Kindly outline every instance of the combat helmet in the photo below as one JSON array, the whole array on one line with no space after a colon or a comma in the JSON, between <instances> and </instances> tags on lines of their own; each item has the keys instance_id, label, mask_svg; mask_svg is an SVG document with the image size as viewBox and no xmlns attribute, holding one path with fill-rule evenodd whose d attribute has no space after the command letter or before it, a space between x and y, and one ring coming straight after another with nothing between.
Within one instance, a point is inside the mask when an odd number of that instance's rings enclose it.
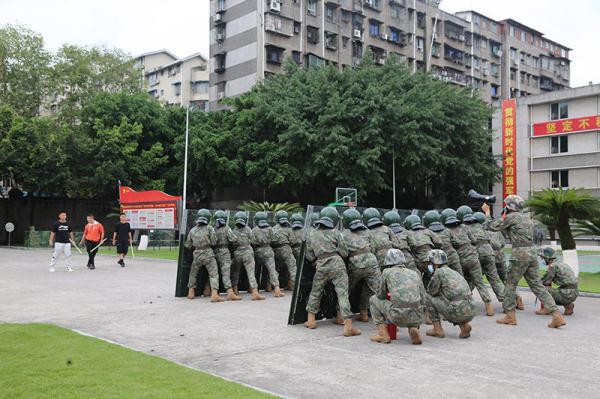
<instances>
[{"instance_id":1,"label":"combat helmet","mask_svg":"<svg viewBox=\"0 0 600 399\"><path fill-rule=\"evenodd\" d=\"M242 211L238 211L234 216L235 224L242 227L247 225L247 216L246 212Z\"/></svg>"},{"instance_id":2,"label":"combat helmet","mask_svg":"<svg viewBox=\"0 0 600 399\"><path fill-rule=\"evenodd\" d=\"M278 224L283 225L288 224L289 226L288 213L288 212L284 210L280 210L275 213L275 219Z\"/></svg>"},{"instance_id":3,"label":"combat helmet","mask_svg":"<svg viewBox=\"0 0 600 399\"><path fill-rule=\"evenodd\" d=\"M361 215L359 211L354 208L350 208L345 210L342 214L342 220L344 228L354 229L359 228L359 224L364 226L361 221Z\"/></svg>"},{"instance_id":4,"label":"combat helmet","mask_svg":"<svg viewBox=\"0 0 600 399\"><path fill-rule=\"evenodd\" d=\"M317 222L319 221L320 217L320 216L319 212L313 212L312 214L311 212L310 219L311 224L313 227L317 227Z\"/></svg>"},{"instance_id":5,"label":"combat helmet","mask_svg":"<svg viewBox=\"0 0 600 399\"><path fill-rule=\"evenodd\" d=\"M256 225L260 228L264 228L269 227L269 224L267 220L268 216L267 212L263 211L260 211L255 214L254 218Z\"/></svg>"},{"instance_id":6,"label":"combat helmet","mask_svg":"<svg viewBox=\"0 0 600 399\"><path fill-rule=\"evenodd\" d=\"M401 224L401 218L397 211L393 210L386 212L383 217L384 224L386 225L396 234L404 230L403 226Z\"/></svg>"},{"instance_id":7,"label":"combat helmet","mask_svg":"<svg viewBox=\"0 0 600 399\"><path fill-rule=\"evenodd\" d=\"M508 195L504 200L506 210L518 212L522 211L524 205L524 201L522 197L517 195Z\"/></svg>"},{"instance_id":8,"label":"combat helmet","mask_svg":"<svg viewBox=\"0 0 600 399\"><path fill-rule=\"evenodd\" d=\"M540 256L545 259L556 259L556 253L555 249L549 246L545 246L541 251Z\"/></svg>"},{"instance_id":9,"label":"combat helmet","mask_svg":"<svg viewBox=\"0 0 600 399\"><path fill-rule=\"evenodd\" d=\"M438 232L444 230L444 226L441 222L441 217L439 213L435 210L429 210L423 215L422 220L424 226L434 232Z\"/></svg>"},{"instance_id":10,"label":"combat helmet","mask_svg":"<svg viewBox=\"0 0 600 399\"><path fill-rule=\"evenodd\" d=\"M464 223L470 223L475 221L475 218L473 217L473 213L472 209L468 206L467 205L463 205L458 208L456 212L457 214L457 219Z\"/></svg>"},{"instance_id":11,"label":"combat helmet","mask_svg":"<svg viewBox=\"0 0 600 399\"><path fill-rule=\"evenodd\" d=\"M211 212L207 209L202 209L198 210L197 215L196 224L208 225L206 224L208 224L211 217Z\"/></svg>"},{"instance_id":12,"label":"combat helmet","mask_svg":"<svg viewBox=\"0 0 600 399\"><path fill-rule=\"evenodd\" d=\"M363 211L363 221L365 225L369 228L371 228L382 225L381 217L380 213L377 209L373 208L367 208L367 209Z\"/></svg>"},{"instance_id":13,"label":"combat helmet","mask_svg":"<svg viewBox=\"0 0 600 399\"><path fill-rule=\"evenodd\" d=\"M389 267L399 265L405 265L406 260L405 259L404 253L400 250L398 249L392 248L388 250L384 260L384 267Z\"/></svg>"},{"instance_id":14,"label":"combat helmet","mask_svg":"<svg viewBox=\"0 0 600 399\"><path fill-rule=\"evenodd\" d=\"M481 212L475 212L473 215L473 216L478 223L483 224L484 224L486 220L486 215Z\"/></svg>"},{"instance_id":15,"label":"combat helmet","mask_svg":"<svg viewBox=\"0 0 600 399\"><path fill-rule=\"evenodd\" d=\"M222 210L217 210L214 214L215 224L218 226L224 226L227 222L227 213Z\"/></svg>"},{"instance_id":16,"label":"combat helmet","mask_svg":"<svg viewBox=\"0 0 600 399\"><path fill-rule=\"evenodd\" d=\"M404 221L404 227L408 230L412 230L420 228L424 228L422 227L420 218L416 215L408 215Z\"/></svg>"},{"instance_id":17,"label":"combat helmet","mask_svg":"<svg viewBox=\"0 0 600 399\"><path fill-rule=\"evenodd\" d=\"M438 249L434 249L428 252L428 259L430 264L441 265L447 264L448 261L446 253L442 250Z\"/></svg>"},{"instance_id":18,"label":"combat helmet","mask_svg":"<svg viewBox=\"0 0 600 399\"><path fill-rule=\"evenodd\" d=\"M324 208L320 211L320 217L316 225L321 225L330 229L334 228L337 224L339 220L339 215L337 210L333 207L328 206Z\"/></svg>"},{"instance_id":19,"label":"combat helmet","mask_svg":"<svg viewBox=\"0 0 600 399\"><path fill-rule=\"evenodd\" d=\"M450 208L447 208L442 211L441 215L441 219L442 223L446 226L452 225L460 223L456 216L456 211Z\"/></svg>"},{"instance_id":20,"label":"combat helmet","mask_svg":"<svg viewBox=\"0 0 600 399\"><path fill-rule=\"evenodd\" d=\"M298 229L303 228L304 223L304 219L301 213L294 213L296 214L292 214L291 219L292 229Z\"/></svg>"}]
</instances>

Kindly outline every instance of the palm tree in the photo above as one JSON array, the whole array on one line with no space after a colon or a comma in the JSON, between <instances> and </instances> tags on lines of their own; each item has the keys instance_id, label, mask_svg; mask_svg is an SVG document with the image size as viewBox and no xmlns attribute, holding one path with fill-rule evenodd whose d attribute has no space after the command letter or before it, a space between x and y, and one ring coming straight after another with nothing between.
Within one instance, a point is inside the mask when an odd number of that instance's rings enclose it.
<instances>
[{"instance_id":1,"label":"palm tree","mask_svg":"<svg viewBox=\"0 0 600 399\"><path fill-rule=\"evenodd\" d=\"M575 249L576 246L570 224L571 219L579 219L586 220L591 219L600 214L600 200L591 196L589 193L581 189L567 188L552 189L548 188L533 194L525 204L529 211L533 212L535 218L539 220L544 221L547 226L554 226L559 235L561 242L561 246L563 250Z\"/></svg>"},{"instance_id":2,"label":"palm tree","mask_svg":"<svg viewBox=\"0 0 600 399\"><path fill-rule=\"evenodd\" d=\"M576 220L575 223L576 227L573 230L576 235L581 235L600 236L600 216L590 220Z\"/></svg>"},{"instance_id":3,"label":"palm tree","mask_svg":"<svg viewBox=\"0 0 600 399\"><path fill-rule=\"evenodd\" d=\"M273 212L274 213L280 210L284 210L289 213L302 212L303 210L302 206L298 203L276 203L262 202L248 201L250 202L245 202L238 206L239 209L245 211L252 211L256 212L261 211Z\"/></svg>"}]
</instances>

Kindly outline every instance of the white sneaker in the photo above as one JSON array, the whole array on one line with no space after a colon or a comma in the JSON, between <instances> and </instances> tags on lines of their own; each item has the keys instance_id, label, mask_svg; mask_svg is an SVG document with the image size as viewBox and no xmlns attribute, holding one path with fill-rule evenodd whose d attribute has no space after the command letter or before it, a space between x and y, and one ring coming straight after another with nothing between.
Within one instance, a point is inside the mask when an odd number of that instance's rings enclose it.
<instances>
[{"instance_id":1,"label":"white sneaker","mask_svg":"<svg viewBox=\"0 0 600 399\"><path fill-rule=\"evenodd\" d=\"M73 272L73 270L70 266L66 266L68 272Z\"/></svg>"},{"instance_id":2,"label":"white sneaker","mask_svg":"<svg viewBox=\"0 0 600 399\"><path fill-rule=\"evenodd\" d=\"M56 271L54 267L53 266L49 268L49 272L53 273L54 272Z\"/></svg>"}]
</instances>

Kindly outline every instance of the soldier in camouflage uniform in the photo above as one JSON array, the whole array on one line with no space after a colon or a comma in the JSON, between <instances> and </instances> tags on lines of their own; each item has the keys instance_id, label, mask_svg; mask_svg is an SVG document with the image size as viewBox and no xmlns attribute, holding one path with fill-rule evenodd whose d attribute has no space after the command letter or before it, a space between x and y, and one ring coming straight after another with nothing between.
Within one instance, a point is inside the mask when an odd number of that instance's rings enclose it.
<instances>
[{"instance_id":1,"label":"soldier in camouflage uniform","mask_svg":"<svg viewBox=\"0 0 600 399\"><path fill-rule=\"evenodd\" d=\"M390 228L396 237L397 241L397 248L401 250L405 257L405 264L407 268L416 271L418 271L416 263L413 257L408 244L408 239L409 231L404 228L401 223L401 217L397 212L392 210L385 213L384 216L384 224Z\"/></svg>"},{"instance_id":2,"label":"soldier in camouflage uniform","mask_svg":"<svg viewBox=\"0 0 600 399\"><path fill-rule=\"evenodd\" d=\"M235 221L235 228L232 230L233 234L230 240L234 249L234 265L231 278L234 291L237 295L237 287L239 279L239 275L240 267L243 265L246 271L248 278L250 291L252 295L252 300L263 300L266 298L258 293L258 288L255 276L255 267L254 252L252 246L252 231L247 225L247 218L246 213L241 211L236 213L234 217Z\"/></svg>"},{"instance_id":3,"label":"soldier in camouflage uniform","mask_svg":"<svg viewBox=\"0 0 600 399\"><path fill-rule=\"evenodd\" d=\"M371 232L372 244L372 249L376 255L380 268L383 268L386 254L389 249L398 247L399 245L398 241L395 235L389 227L383 224L379 211L374 208L369 208L363 211L363 222Z\"/></svg>"},{"instance_id":4,"label":"soldier in camouflage uniform","mask_svg":"<svg viewBox=\"0 0 600 399\"><path fill-rule=\"evenodd\" d=\"M185 247L189 249L194 248L193 257L188 285L188 298L192 300L195 296L195 292L197 284L197 276L200 270L205 267L209 274L211 290L211 302L220 302L224 300L218 294L219 282L218 267L212 247L217 243L216 234L212 226L208 225L211 215L210 211L203 209L198 211L197 225L191 229L184 244Z\"/></svg>"},{"instance_id":5,"label":"soldier in camouflage uniform","mask_svg":"<svg viewBox=\"0 0 600 399\"><path fill-rule=\"evenodd\" d=\"M294 257L297 261L300 255L301 248L303 235L304 231L304 220L301 213L296 213L291 216L291 222L290 245L291 245Z\"/></svg>"},{"instance_id":6,"label":"soldier in camouflage uniform","mask_svg":"<svg viewBox=\"0 0 600 399\"><path fill-rule=\"evenodd\" d=\"M348 296L348 277L345 264L342 258L348 256L342 243L341 233L335 229L339 218L337 210L332 207L326 207L320 212L321 217L317 223L317 228L310 233L306 244L306 258L313 263L316 271L313 280L312 287L306 308L308 315L305 326L310 329L317 328L316 315L319 309L324 288L328 282L332 282L336 292L340 311L344 319L344 326L343 335L347 337L361 334L360 330L353 327L351 317L352 313Z\"/></svg>"},{"instance_id":7,"label":"soldier in camouflage uniform","mask_svg":"<svg viewBox=\"0 0 600 399\"><path fill-rule=\"evenodd\" d=\"M433 266L434 274L428 286L427 308L434 327L425 333L429 336L441 338L445 337L441 322L440 315L450 322L455 325L459 325L460 331L459 338L468 338L470 335L471 327L469 323L475 316L476 307L472 295L470 288L464 277L454 270L448 267L447 257L443 250L432 250L429 254L430 264Z\"/></svg>"},{"instance_id":8,"label":"soldier in camouflage uniform","mask_svg":"<svg viewBox=\"0 0 600 399\"><path fill-rule=\"evenodd\" d=\"M429 281L430 275L425 272L428 265L428 255L429 251L435 248L441 248L442 242L436 234L422 226L420 218L415 215L409 215L405 220L405 228L409 229L413 232L408 237L408 243L412 253L414 254L418 269L423 275L423 279L424 285L427 285Z\"/></svg>"},{"instance_id":9,"label":"soldier in camouflage uniform","mask_svg":"<svg viewBox=\"0 0 600 399\"><path fill-rule=\"evenodd\" d=\"M495 261L495 253L490 242L491 241L487 231L483 226L485 222L485 215L480 212L473 213L470 207L464 206L460 208L466 208L462 214L462 218L463 222L470 231L476 241L476 246L481 267L483 273L486 277L498 301L501 302L504 300L504 286L497 272ZM460 216L461 212L457 212Z\"/></svg>"},{"instance_id":10,"label":"soldier in camouflage uniform","mask_svg":"<svg viewBox=\"0 0 600 399\"><path fill-rule=\"evenodd\" d=\"M506 267L504 253L503 249L504 249L506 242L502 233L494 231L487 231L490 238L490 243L494 251L495 257L495 261L496 269L500 279L504 284L506 280Z\"/></svg>"},{"instance_id":11,"label":"soldier in camouflage uniform","mask_svg":"<svg viewBox=\"0 0 600 399\"><path fill-rule=\"evenodd\" d=\"M447 257L447 266L458 273L462 276L463 274L459 256L452 244L450 231L446 229L441 221L441 216L436 210L430 210L424 214L422 219L423 225L435 234L436 234L441 242L441 248L445 253Z\"/></svg>"},{"instance_id":12,"label":"soldier in camouflage uniform","mask_svg":"<svg viewBox=\"0 0 600 399\"><path fill-rule=\"evenodd\" d=\"M221 210L217 210L214 215L215 221L216 243L214 247L214 251L216 259L223 282L224 287L227 291L227 300L234 301L243 299L242 297L235 294L232 287L231 276L231 267L232 261L229 247L230 245L230 240L234 239L232 230L227 224L227 214Z\"/></svg>"},{"instance_id":13,"label":"soldier in camouflage uniform","mask_svg":"<svg viewBox=\"0 0 600 399\"><path fill-rule=\"evenodd\" d=\"M578 295L578 281L573 271L568 265L556 260L556 251L551 247L545 247L542 251L540 255L547 265L547 270L545 274L542 278L542 282L547 288L557 305L564 306L564 315L572 315L574 310L574 302ZM543 315L551 314L547 308L543 308L535 312L536 314ZM552 288L552 283L558 286L558 288Z\"/></svg>"},{"instance_id":14,"label":"soldier in camouflage uniform","mask_svg":"<svg viewBox=\"0 0 600 399\"><path fill-rule=\"evenodd\" d=\"M483 277L477 251L474 245L476 242L469 230L457 219L455 210L447 208L441 213L442 221L450 232L452 244L457 251L465 279L469 282L470 287L476 287L484 303L487 316L494 316L494 310L491 304L491 298L483 282Z\"/></svg>"},{"instance_id":15,"label":"soldier in camouflage uniform","mask_svg":"<svg viewBox=\"0 0 600 399\"><path fill-rule=\"evenodd\" d=\"M275 255L271 244L276 243L277 237L267 220L268 216L266 212L261 212L255 213L255 226L252 230L252 243L257 261L267 268L270 282L274 287L274 297L283 297L284 295L281 291L279 284L279 279L275 264Z\"/></svg>"},{"instance_id":16,"label":"soldier in camouflage uniform","mask_svg":"<svg viewBox=\"0 0 600 399\"><path fill-rule=\"evenodd\" d=\"M368 323L369 298L377 292L378 292L381 275L377 259L371 249L371 236L370 232L360 219L362 215L355 209L347 209L342 216L347 229L342 233L342 244L344 248L344 252L348 254L347 270L349 279L349 294L360 280L364 280L364 285L361 294L361 299L359 305L360 314L357 320Z\"/></svg>"},{"instance_id":17,"label":"soldier in camouflage uniform","mask_svg":"<svg viewBox=\"0 0 600 399\"><path fill-rule=\"evenodd\" d=\"M517 325L515 312L516 302L516 287L521 278L524 277L532 291L541 301L551 314L553 318L548 327L555 328L567 324L558 309L554 300L542 283L538 272L539 268L536 251L533 247L532 236L533 224L530 218L522 213L524 201L519 195L509 195L504 199L506 216L502 219L490 220L487 226L490 231L503 231L513 246L510 261L510 266L506 280L505 295L503 306L506 315L496 321L500 324ZM484 203L482 209L486 215L490 217L490 206Z\"/></svg>"},{"instance_id":18,"label":"soldier in camouflage uniform","mask_svg":"<svg viewBox=\"0 0 600 399\"><path fill-rule=\"evenodd\" d=\"M288 218L288 214L285 210L276 211L275 218L277 223L273 228L275 239L272 245L274 252L276 265L283 265L287 271L289 276L288 281L288 289L292 291L296 277L296 261L291 247L292 239L292 230Z\"/></svg>"},{"instance_id":19,"label":"soldier in camouflage uniform","mask_svg":"<svg viewBox=\"0 0 600 399\"><path fill-rule=\"evenodd\" d=\"M386 256L384 268L381 278L381 284L378 293L370 298L370 308L374 323L377 325L378 334L371 337L372 342L389 343L390 339L386 324L387 320L400 327L407 327L412 344L418 345L422 343L418 329L424 320L426 293L419 273L405 268L405 261L403 253L398 249L390 249Z\"/></svg>"}]
</instances>

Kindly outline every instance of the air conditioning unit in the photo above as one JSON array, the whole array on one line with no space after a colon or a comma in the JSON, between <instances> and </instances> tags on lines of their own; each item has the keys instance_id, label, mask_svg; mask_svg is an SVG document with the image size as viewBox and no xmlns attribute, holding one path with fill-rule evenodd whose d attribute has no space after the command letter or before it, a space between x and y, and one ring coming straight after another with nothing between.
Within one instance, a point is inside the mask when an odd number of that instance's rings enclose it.
<instances>
[{"instance_id":1,"label":"air conditioning unit","mask_svg":"<svg viewBox=\"0 0 600 399\"><path fill-rule=\"evenodd\" d=\"M270 5L270 9L271 11L280 12L281 10L281 3L277 0L271 0Z\"/></svg>"},{"instance_id":2,"label":"air conditioning unit","mask_svg":"<svg viewBox=\"0 0 600 399\"><path fill-rule=\"evenodd\" d=\"M224 98L225 96L225 92L218 92L217 95L217 99L220 100Z\"/></svg>"},{"instance_id":3,"label":"air conditioning unit","mask_svg":"<svg viewBox=\"0 0 600 399\"><path fill-rule=\"evenodd\" d=\"M222 15L220 14L216 14L214 18L215 23L216 22L220 22L222 19Z\"/></svg>"},{"instance_id":4,"label":"air conditioning unit","mask_svg":"<svg viewBox=\"0 0 600 399\"><path fill-rule=\"evenodd\" d=\"M220 32L216 34L216 38L217 42L220 42L224 41L224 34L221 32Z\"/></svg>"},{"instance_id":5,"label":"air conditioning unit","mask_svg":"<svg viewBox=\"0 0 600 399\"><path fill-rule=\"evenodd\" d=\"M466 40L464 35L459 35L459 41L464 42Z\"/></svg>"},{"instance_id":6,"label":"air conditioning unit","mask_svg":"<svg viewBox=\"0 0 600 399\"><path fill-rule=\"evenodd\" d=\"M384 33L380 35L381 39L384 40L388 40L388 35Z\"/></svg>"},{"instance_id":7,"label":"air conditioning unit","mask_svg":"<svg viewBox=\"0 0 600 399\"><path fill-rule=\"evenodd\" d=\"M358 29L354 29L353 33L353 37L357 38L361 38L362 34L360 30Z\"/></svg>"}]
</instances>

